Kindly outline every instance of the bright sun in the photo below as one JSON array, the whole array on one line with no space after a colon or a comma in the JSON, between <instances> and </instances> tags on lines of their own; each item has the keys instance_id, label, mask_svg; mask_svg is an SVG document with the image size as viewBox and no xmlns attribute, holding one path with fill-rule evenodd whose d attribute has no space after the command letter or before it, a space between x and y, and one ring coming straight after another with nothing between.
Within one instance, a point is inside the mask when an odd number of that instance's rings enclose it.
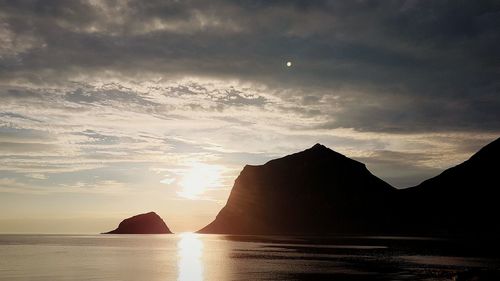
<instances>
[{"instance_id":1,"label":"bright sun","mask_svg":"<svg viewBox=\"0 0 500 281\"><path fill-rule=\"evenodd\" d=\"M178 194L178 195L188 199L198 199L200 195L207 191L210 188L216 187L219 183L221 176L221 172L222 168L217 165L211 165L198 163L194 163L188 171L184 174L180 183L182 189Z\"/></svg>"}]
</instances>

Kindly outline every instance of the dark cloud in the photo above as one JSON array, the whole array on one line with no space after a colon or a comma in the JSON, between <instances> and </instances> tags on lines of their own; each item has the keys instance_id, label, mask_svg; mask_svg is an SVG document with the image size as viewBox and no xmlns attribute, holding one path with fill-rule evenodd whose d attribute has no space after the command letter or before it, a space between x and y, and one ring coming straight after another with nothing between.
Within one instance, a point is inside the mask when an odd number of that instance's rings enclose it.
<instances>
[{"instance_id":1,"label":"dark cloud","mask_svg":"<svg viewBox=\"0 0 500 281\"><path fill-rule=\"evenodd\" d=\"M97 132L93 130L86 130L82 132L74 133L76 135L81 135L87 137L88 139L87 141L83 142L83 144L102 145L110 145L119 144L120 142L120 138L115 136L102 134Z\"/></svg>"},{"instance_id":2,"label":"dark cloud","mask_svg":"<svg viewBox=\"0 0 500 281\"><path fill-rule=\"evenodd\" d=\"M3 153L14 153L12 154L21 153L29 153L45 151L53 151L58 147L56 146L51 144L37 143L22 143L4 142L0 142L0 151Z\"/></svg>"},{"instance_id":3,"label":"dark cloud","mask_svg":"<svg viewBox=\"0 0 500 281\"><path fill-rule=\"evenodd\" d=\"M0 35L3 45L0 50L0 81L7 84L22 81L40 84L66 81L78 76L98 76L104 73L111 73L131 79L154 75L166 78L190 76L200 76L251 81L267 85L272 89L294 88L293 97L297 98L297 112L325 117L326 121L320 128L353 128L364 131L404 132L425 131L500 130L500 48L500 3L496 1L407 1L18 1L0 1ZM234 91L218 101L225 106L252 105L261 106L267 102L262 96L252 99ZM143 105L151 102L109 92L105 94L93 93L88 97L76 92L66 98L75 102L96 101L101 94L104 99L132 100ZM325 96L338 96L334 108L339 110L329 111ZM294 66L288 70L283 67L284 60L293 60ZM276 92L282 99L290 98L290 92ZM324 108L308 108L317 105Z\"/></svg>"},{"instance_id":4,"label":"dark cloud","mask_svg":"<svg viewBox=\"0 0 500 281\"><path fill-rule=\"evenodd\" d=\"M48 133L43 131L30 129L25 129L5 127L0 127L0 140L10 142L17 140L22 140L31 142L42 141L46 141L55 140Z\"/></svg>"},{"instance_id":5,"label":"dark cloud","mask_svg":"<svg viewBox=\"0 0 500 281\"><path fill-rule=\"evenodd\" d=\"M9 112L0 112L0 118L7 118L20 119L35 122L41 122L40 120L27 116L20 114ZM1 132L0 130L0 134L1 136Z\"/></svg>"}]
</instances>

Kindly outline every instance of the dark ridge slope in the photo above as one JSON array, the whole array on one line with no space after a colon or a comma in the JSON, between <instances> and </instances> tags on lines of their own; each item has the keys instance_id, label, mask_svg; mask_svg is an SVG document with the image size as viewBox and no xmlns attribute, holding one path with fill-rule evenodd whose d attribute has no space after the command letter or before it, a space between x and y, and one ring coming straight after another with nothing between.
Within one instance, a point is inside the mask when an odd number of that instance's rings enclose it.
<instances>
[{"instance_id":1,"label":"dark ridge slope","mask_svg":"<svg viewBox=\"0 0 500 281\"><path fill-rule=\"evenodd\" d=\"M439 175L423 182L417 186L400 191L401 194L398 203L403 202L407 215L401 219L400 224L405 225L408 232L450 235L471 235L489 236L495 233L500 233L500 225L498 221L499 208L498 201L500 194L500 183L499 179L500 171L500 138L484 147L465 162L446 170Z\"/></svg>"}]
</instances>

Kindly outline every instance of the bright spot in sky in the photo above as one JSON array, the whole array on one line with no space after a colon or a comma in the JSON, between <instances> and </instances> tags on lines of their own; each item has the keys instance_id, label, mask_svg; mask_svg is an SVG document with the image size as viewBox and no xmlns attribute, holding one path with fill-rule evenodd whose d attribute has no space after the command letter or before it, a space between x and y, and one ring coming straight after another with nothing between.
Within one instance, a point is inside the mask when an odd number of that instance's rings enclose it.
<instances>
[{"instance_id":1,"label":"bright spot in sky","mask_svg":"<svg viewBox=\"0 0 500 281\"><path fill-rule=\"evenodd\" d=\"M292 62L291 61L287 61L286 64L287 67L291 67L292 66Z\"/></svg>"},{"instance_id":2,"label":"bright spot in sky","mask_svg":"<svg viewBox=\"0 0 500 281\"><path fill-rule=\"evenodd\" d=\"M221 177L222 167L217 165L211 165L199 163L193 163L190 169L186 171L181 180L180 185L183 189L177 194L180 196L192 200L196 199L210 188L217 187L220 183Z\"/></svg>"}]
</instances>

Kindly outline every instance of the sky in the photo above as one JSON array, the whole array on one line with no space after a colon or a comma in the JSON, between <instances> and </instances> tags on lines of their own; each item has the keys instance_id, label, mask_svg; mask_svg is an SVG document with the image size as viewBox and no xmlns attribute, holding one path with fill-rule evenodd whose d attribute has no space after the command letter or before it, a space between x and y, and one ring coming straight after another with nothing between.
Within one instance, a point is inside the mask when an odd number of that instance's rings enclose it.
<instances>
[{"instance_id":1,"label":"sky","mask_svg":"<svg viewBox=\"0 0 500 281\"><path fill-rule=\"evenodd\" d=\"M209 223L224 205L235 179L245 164L262 164L269 160L308 148L319 143L364 163L372 173L398 188L413 186L467 159L480 148L500 136L500 1L426 1L422 0L384 1L112 1L0 1L0 233L97 233L113 229L122 219L139 213L157 211L173 231L195 231Z\"/></svg>"}]
</instances>

